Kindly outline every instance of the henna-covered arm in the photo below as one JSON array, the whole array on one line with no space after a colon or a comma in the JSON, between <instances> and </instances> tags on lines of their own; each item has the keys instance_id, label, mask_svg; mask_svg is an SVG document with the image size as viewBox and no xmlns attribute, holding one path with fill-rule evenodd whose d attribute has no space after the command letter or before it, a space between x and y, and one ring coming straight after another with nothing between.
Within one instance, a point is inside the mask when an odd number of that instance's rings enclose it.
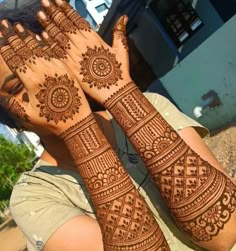
<instances>
[{"instance_id":1,"label":"henna-covered arm","mask_svg":"<svg viewBox=\"0 0 236 251\"><path fill-rule=\"evenodd\" d=\"M25 126L29 127L39 132L44 128L46 133L59 135L65 142L91 197L102 232L105 250L112 251L127 250L154 250L170 250L165 238L154 217L143 199L140 195L109 144L100 130L78 83L74 76L59 60L50 58L41 50L33 50L34 47L27 46L28 37L23 27L21 37L14 31L10 23L5 20L2 28L5 33L0 32L0 54L12 71L16 73L23 85L23 90L27 96L27 101L23 100L20 93L15 96L0 88L0 105ZM31 45L36 43L30 39Z\"/></svg>"},{"instance_id":2,"label":"henna-covered arm","mask_svg":"<svg viewBox=\"0 0 236 251\"><path fill-rule=\"evenodd\" d=\"M235 244L236 214L235 210L236 202L236 187L229 177L203 159L189 147L151 104L140 91L134 83L129 83L104 102L104 105L118 122L144 162L154 180L170 210L177 224L194 242L203 247L212 250L229 250Z\"/></svg>"},{"instance_id":3,"label":"henna-covered arm","mask_svg":"<svg viewBox=\"0 0 236 251\"><path fill-rule=\"evenodd\" d=\"M96 210L97 219L100 225L103 236L105 250L159 250L170 250L166 241L151 212L145 202L136 189L124 168L99 128L93 115L91 114L82 121L66 130L61 136L65 142L73 158L78 170L84 181Z\"/></svg>"}]
</instances>

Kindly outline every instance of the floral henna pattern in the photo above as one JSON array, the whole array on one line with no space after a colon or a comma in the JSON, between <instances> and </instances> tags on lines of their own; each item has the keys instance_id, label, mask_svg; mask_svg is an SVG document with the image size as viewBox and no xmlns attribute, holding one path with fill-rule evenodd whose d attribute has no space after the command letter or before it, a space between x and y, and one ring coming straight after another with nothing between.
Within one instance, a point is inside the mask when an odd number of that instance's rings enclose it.
<instances>
[{"instance_id":1,"label":"floral henna pattern","mask_svg":"<svg viewBox=\"0 0 236 251\"><path fill-rule=\"evenodd\" d=\"M89 115L87 118L65 131L61 136L64 140L71 154L74 159L79 172L84 181L96 210L97 218L101 227L104 239L105 250L124 250L128 251L135 250L161 250L170 250L163 235L147 205L134 186L128 175L125 171L118 158L106 140L98 126L93 115Z\"/></svg>"},{"instance_id":2,"label":"floral henna pattern","mask_svg":"<svg viewBox=\"0 0 236 251\"><path fill-rule=\"evenodd\" d=\"M39 85L40 89L39 93L35 95L39 102L37 106L40 110L40 117L45 117L48 122L52 120L57 124L61 121L65 122L69 119L73 119L73 116L78 112L81 105L81 98L78 94L78 88L75 87L73 80L70 80L66 74L59 77L56 73L55 77L46 76L44 83Z\"/></svg>"},{"instance_id":3,"label":"floral henna pattern","mask_svg":"<svg viewBox=\"0 0 236 251\"><path fill-rule=\"evenodd\" d=\"M122 79L122 72L120 68L122 64L117 62L115 55L109 52L109 49L105 49L103 46L99 47L94 46L96 47L93 49L89 47L86 53L82 54L83 58L84 59L80 62L81 70L80 74L83 75L83 82L87 82L91 88L96 87L97 89L108 88L113 85L117 85L118 80Z\"/></svg>"},{"instance_id":4,"label":"floral henna pattern","mask_svg":"<svg viewBox=\"0 0 236 251\"><path fill-rule=\"evenodd\" d=\"M76 12L72 7L72 6L65 1L64 0L62 5L61 6L62 11L66 14L66 15L73 23L76 27L78 29L83 31L87 31L89 32L91 31L91 27L89 23Z\"/></svg>"},{"instance_id":5,"label":"floral henna pattern","mask_svg":"<svg viewBox=\"0 0 236 251\"><path fill-rule=\"evenodd\" d=\"M197 242L202 241L210 241L214 237L218 235L220 231L230 219L235 210L236 204L236 186L222 173L213 167L192 150L188 146L179 136L167 123L164 119L152 106L133 83L129 83L108 99L104 105L123 128L153 177L155 183L160 190L163 198L166 202L172 213L177 223L191 238Z\"/></svg>"}]
</instances>

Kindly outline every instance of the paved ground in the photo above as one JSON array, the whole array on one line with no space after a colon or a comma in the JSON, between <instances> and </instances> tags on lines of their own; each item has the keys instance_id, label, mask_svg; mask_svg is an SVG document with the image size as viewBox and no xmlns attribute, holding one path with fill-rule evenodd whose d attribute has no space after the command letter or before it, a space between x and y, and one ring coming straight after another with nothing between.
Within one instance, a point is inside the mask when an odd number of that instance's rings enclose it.
<instances>
[{"instance_id":1,"label":"paved ground","mask_svg":"<svg viewBox=\"0 0 236 251\"><path fill-rule=\"evenodd\" d=\"M212 133L212 136L205 140L206 143L213 152L222 165L228 172L230 175L236 179L236 122L220 130L216 131Z\"/></svg>"}]
</instances>

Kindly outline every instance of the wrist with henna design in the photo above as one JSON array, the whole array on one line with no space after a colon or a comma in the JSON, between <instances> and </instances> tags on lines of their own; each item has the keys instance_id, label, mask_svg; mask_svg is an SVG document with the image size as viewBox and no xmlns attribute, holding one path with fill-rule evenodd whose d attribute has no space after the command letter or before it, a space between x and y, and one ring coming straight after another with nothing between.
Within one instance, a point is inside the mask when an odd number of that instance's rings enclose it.
<instances>
[{"instance_id":1,"label":"wrist with henna design","mask_svg":"<svg viewBox=\"0 0 236 251\"><path fill-rule=\"evenodd\" d=\"M126 134L145 164L151 174L156 185L159 189L165 201L170 209L175 220L181 229L191 238L200 245L204 246L204 242L208 242L217 236L231 218L235 210L236 202L236 187L228 177L205 161L189 147L148 101L134 83L129 83L104 102L104 106L114 117Z\"/></svg>"},{"instance_id":2,"label":"wrist with henna design","mask_svg":"<svg viewBox=\"0 0 236 251\"><path fill-rule=\"evenodd\" d=\"M156 221L144 200L139 194L125 170L114 152L99 128L93 115L91 114L77 124L69 128L63 133L60 136L65 142L70 153L73 158L79 172L84 181L94 206L95 206L97 219L100 225L103 236L104 248L109 251L116 250L163 250L170 250L166 241Z\"/></svg>"}]
</instances>

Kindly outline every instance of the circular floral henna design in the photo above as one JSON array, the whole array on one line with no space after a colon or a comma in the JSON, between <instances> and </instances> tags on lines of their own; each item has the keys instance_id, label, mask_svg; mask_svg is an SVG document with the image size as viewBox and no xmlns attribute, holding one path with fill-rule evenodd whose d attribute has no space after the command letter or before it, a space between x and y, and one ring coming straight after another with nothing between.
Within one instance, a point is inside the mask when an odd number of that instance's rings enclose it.
<instances>
[{"instance_id":1,"label":"circular floral henna design","mask_svg":"<svg viewBox=\"0 0 236 251\"><path fill-rule=\"evenodd\" d=\"M65 122L69 119L73 119L73 116L78 112L81 105L81 100L80 102L81 97L79 97L78 93L78 89L74 85L74 81L69 79L67 75L59 76L56 73L55 77L46 76L46 79L44 83L40 85L41 90L36 96L39 102L40 103L36 106L40 108L40 117L46 117L48 122L52 120L57 124L60 120Z\"/></svg>"},{"instance_id":2,"label":"circular floral henna design","mask_svg":"<svg viewBox=\"0 0 236 251\"><path fill-rule=\"evenodd\" d=\"M109 49L105 49L103 46L99 47L95 47L94 49L88 48L87 52L83 54L83 59L80 63L81 67L81 71L80 74L83 75L83 82L89 83L90 87L97 87L97 89L108 88L112 85L117 85L117 81L122 78L122 72L120 68L122 64L117 62L115 55L109 52Z\"/></svg>"}]
</instances>

